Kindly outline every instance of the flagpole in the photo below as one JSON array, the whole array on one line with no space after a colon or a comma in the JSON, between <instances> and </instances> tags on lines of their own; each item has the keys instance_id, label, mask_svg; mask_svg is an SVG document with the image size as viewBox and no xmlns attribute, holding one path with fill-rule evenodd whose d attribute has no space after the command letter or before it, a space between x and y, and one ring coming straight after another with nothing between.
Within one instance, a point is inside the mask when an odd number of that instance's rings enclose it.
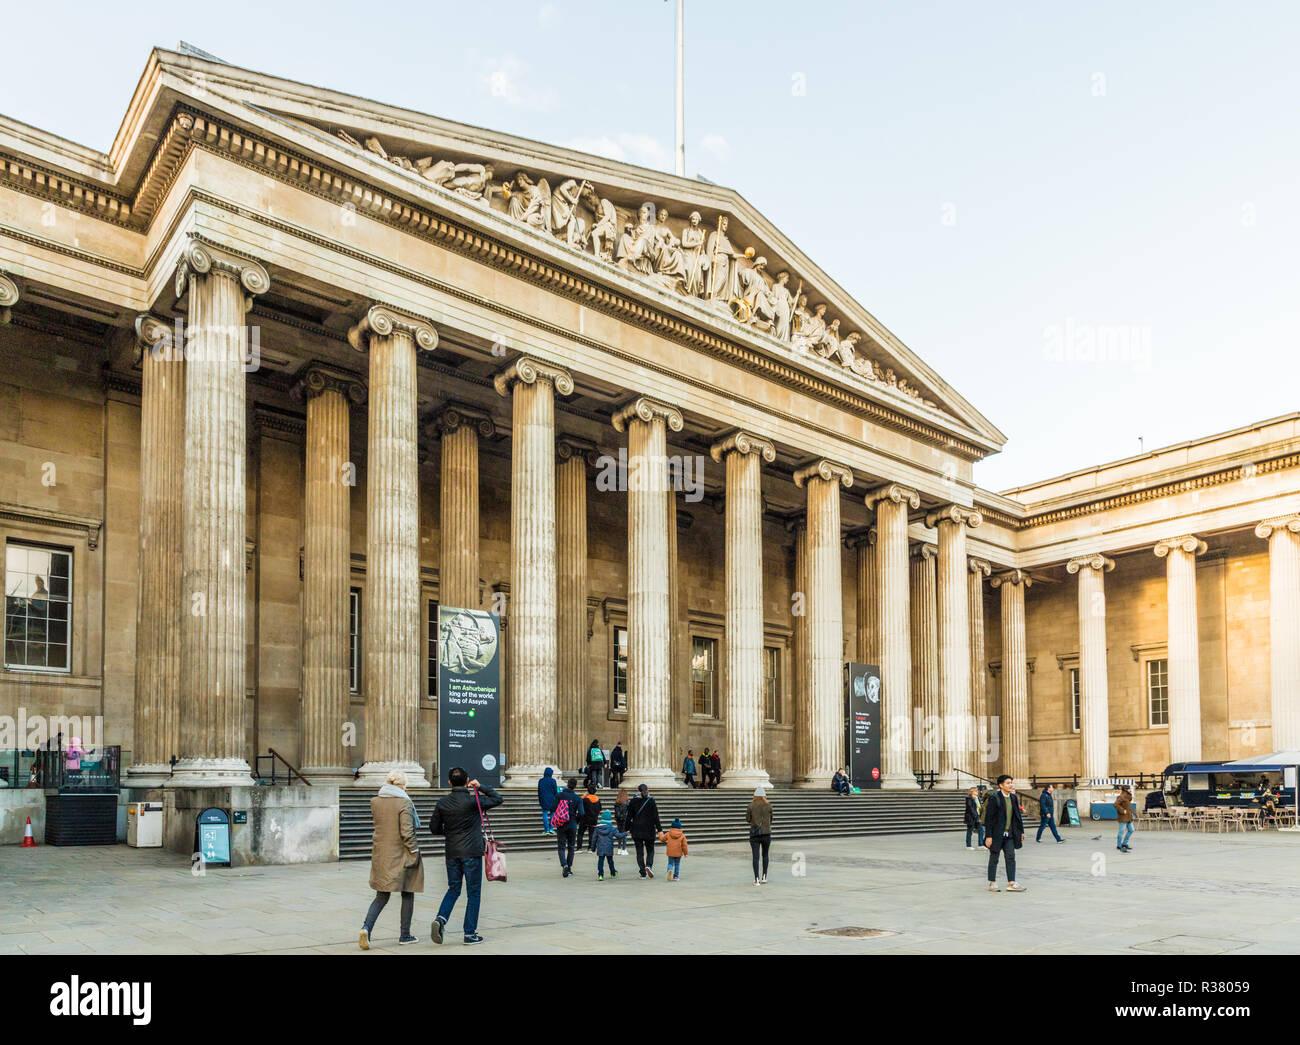
<instances>
[{"instance_id":1,"label":"flagpole","mask_svg":"<svg viewBox=\"0 0 1300 1045\"><path fill-rule=\"evenodd\" d=\"M675 173L679 176L685 176L684 78L684 0L677 0L676 55L676 132Z\"/></svg>"}]
</instances>

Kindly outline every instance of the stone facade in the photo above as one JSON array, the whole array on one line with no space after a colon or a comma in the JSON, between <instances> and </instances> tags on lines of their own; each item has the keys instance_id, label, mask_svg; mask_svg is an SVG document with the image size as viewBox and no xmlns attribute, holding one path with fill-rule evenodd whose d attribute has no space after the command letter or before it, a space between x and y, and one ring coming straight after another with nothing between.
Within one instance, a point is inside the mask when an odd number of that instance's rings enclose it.
<instances>
[{"instance_id":1,"label":"stone facade","mask_svg":"<svg viewBox=\"0 0 1300 1045\"><path fill-rule=\"evenodd\" d=\"M526 783L547 763L574 770L590 738L630 750L633 780L672 785L686 750L721 749L726 783L824 787L844 756L843 660L880 664L885 712L884 787L917 787L916 771L955 786L972 773L1106 776L1156 770L1177 757L1229 758L1299 744L1300 414L1001 493L977 488L972 467L1006 437L733 191L571 152L467 128L170 52L153 52L112 160L48 135L0 127L0 358L0 537L6 549L62 552L70 565L66 642L6 644L0 714L103 716L107 744L121 744L134 783L242 790L256 758L272 749L326 784L373 783L398 766L417 784L439 780L430 626L438 603L499 612L505 628L503 746L509 783ZM316 812L295 814L317 835Z\"/></svg>"}]
</instances>

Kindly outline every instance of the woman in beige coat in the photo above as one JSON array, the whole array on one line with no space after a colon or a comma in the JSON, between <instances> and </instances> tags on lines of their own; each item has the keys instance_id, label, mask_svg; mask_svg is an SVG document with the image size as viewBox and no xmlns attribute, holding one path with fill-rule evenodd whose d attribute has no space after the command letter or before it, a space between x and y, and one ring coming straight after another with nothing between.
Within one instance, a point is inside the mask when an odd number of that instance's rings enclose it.
<instances>
[{"instance_id":1,"label":"woman in beige coat","mask_svg":"<svg viewBox=\"0 0 1300 1045\"><path fill-rule=\"evenodd\" d=\"M376 892L359 935L360 948L368 951L374 923L393 892L401 892L400 933L399 944L414 944L419 940L410 933L415 894L424 888L423 866L417 843L417 832L420 826L413 802L405 790L407 781L403 773L395 771L388 773L387 782L370 801L374 826L369 884Z\"/></svg>"}]
</instances>

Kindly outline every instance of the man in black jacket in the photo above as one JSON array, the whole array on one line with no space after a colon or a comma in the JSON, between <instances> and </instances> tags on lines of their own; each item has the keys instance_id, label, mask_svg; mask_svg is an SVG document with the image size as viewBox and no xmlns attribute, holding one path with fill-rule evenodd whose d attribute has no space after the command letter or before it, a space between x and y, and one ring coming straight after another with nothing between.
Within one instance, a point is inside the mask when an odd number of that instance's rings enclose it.
<instances>
[{"instance_id":1,"label":"man in black jacket","mask_svg":"<svg viewBox=\"0 0 1300 1045\"><path fill-rule=\"evenodd\" d=\"M638 788L638 795L628 803L628 814L629 830L635 844L640 878L645 879L654 877L652 868L655 850L655 840L662 831L662 827L656 802L648 793L648 786L642 783Z\"/></svg>"},{"instance_id":2,"label":"man in black jacket","mask_svg":"<svg viewBox=\"0 0 1300 1045\"><path fill-rule=\"evenodd\" d=\"M477 780L470 781L464 768L456 767L449 771L450 793L439 800L434 808L429 825L432 835L444 835L448 888L431 928L431 936L437 944L443 943L443 930L461 893L462 881L466 886L468 895L463 930L465 944L479 944L484 940L476 931L480 902L484 846L480 808L485 811L502 804L503 800L494 790L480 785Z\"/></svg>"},{"instance_id":3,"label":"man in black jacket","mask_svg":"<svg viewBox=\"0 0 1300 1045\"><path fill-rule=\"evenodd\" d=\"M1016 881L1015 850L1022 847L1024 828L1018 797L1014 792L1012 776L1004 773L998 777L998 788L987 797L984 810L984 822L986 829L985 845L990 851L988 870L989 891L999 891L996 882L999 853L1004 853L1008 881L1007 892L1026 891Z\"/></svg>"},{"instance_id":4,"label":"man in black jacket","mask_svg":"<svg viewBox=\"0 0 1300 1045\"><path fill-rule=\"evenodd\" d=\"M577 778L573 777L567 780L565 789L558 793L556 809L562 803L566 804L569 815L567 822L556 828L557 849L563 877L571 876L579 820L582 816L581 801L576 792Z\"/></svg>"},{"instance_id":5,"label":"man in black jacket","mask_svg":"<svg viewBox=\"0 0 1300 1045\"><path fill-rule=\"evenodd\" d=\"M620 785L627 768L627 758L620 740L611 752L609 762L610 778L609 787L617 789Z\"/></svg>"},{"instance_id":6,"label":"man in black jacket","mask_svg":"<svg viewBox=\"0 0 1300 1045\"><path fill-rule=\"evenodd\" d=\"M1064 841L1058 832L1054 817L1054 785L1050 783L1043 788L1039 798L1040 812L1040 822L1036 837L1036 842L1041 842L1043 834L1045 828L1049 828L1056 841L1060 844Z\"/></svg>"}]
</instances>

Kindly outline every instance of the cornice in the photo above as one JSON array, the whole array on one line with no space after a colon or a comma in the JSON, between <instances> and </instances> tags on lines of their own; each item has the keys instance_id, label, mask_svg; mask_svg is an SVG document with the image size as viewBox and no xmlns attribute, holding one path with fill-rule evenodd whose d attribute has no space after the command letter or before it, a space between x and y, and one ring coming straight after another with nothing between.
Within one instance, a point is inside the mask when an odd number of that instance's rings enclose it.
<instances>
[{"instance_id":1,"label":"cornice","mask_svg":"<svg viewBox=\"0 0 1300 1045\"><path fill-rule=\"evenodd\" d=\"M98 548L102 522L99 518L76 515L54 510L0 502L0 520L14 522L24 525L42 527L51 527L79 532L85 535L88 549L93 552Z\"/></svg>"}]
</instances>

